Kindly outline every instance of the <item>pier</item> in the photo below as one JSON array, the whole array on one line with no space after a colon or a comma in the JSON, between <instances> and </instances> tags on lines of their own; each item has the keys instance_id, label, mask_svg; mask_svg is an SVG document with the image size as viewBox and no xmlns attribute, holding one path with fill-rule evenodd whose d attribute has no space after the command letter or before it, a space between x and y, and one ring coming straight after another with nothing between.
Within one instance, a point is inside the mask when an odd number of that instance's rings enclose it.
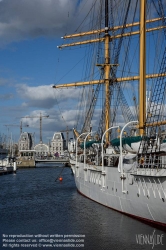
<instances>
[{"instance_id":1,"label":"pier","mask_svg":"<svg viewBox=\"0 0 166 250\"><path fill-rule=\"evenodd\" d=\"M34 150L20 150L21 156L17 159L16 164L17 164L17 168L35 168L37 163L59 163L66 164L66 167L69 163L69 157L66 156L62 157L51 157L47 156L37 157L36 155L36 151Z\"/></svg>"},{"instance_id":2,"label":"pier","mask_svg":"<svg viewBox=\"0 0 166 250\"><path fill-rule=\"evenodd\" d=\"M69 158L67 157L63 158L45 158L47 159L43 158L44 159L40 158L36 158L32 159L22 158L18 160L17 161L17 168L35 168L37 163L61 163L66 165L67 167L69 164Z\"/></svg>"},{"instance_id":3,"label":"pier","mask_svg":"<svg viewBox=\"0 0 166 250\"><path fill-rule=\"evenodd\" d=\"M41 159L37 158L35 159L35 163L69 163L69 158L67 157L65 158L52 158L48 159L50 158L46 159Z\"/></svg>"}]
</instances>

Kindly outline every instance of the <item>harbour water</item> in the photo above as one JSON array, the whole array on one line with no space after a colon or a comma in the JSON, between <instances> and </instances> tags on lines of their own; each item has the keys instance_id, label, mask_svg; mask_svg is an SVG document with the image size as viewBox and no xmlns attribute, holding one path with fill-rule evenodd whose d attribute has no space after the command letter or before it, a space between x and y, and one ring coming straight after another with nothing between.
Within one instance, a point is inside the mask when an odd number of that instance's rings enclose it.
<instances>
[{"instance_id":1,"label":"harbour water","mask_svg":"<svg viewBox=\"0 0 166 250\"><path fill-rule=\"evenodd\" d=\"M20 250L23 249L63 249L112 250L126 250L131 249L135 250L144 249L166 249L166 232L119 213L94 202L79 194L76 189L73 176L70 168L63 168L54 164L41 165L34 169L22 169L18 170L16 176L15 174L0 176L0 238L1 236L0 248L5 250L12 249ZM61 173L63 180L61 182L57 179Z\"/></svg>"}]
</instances>

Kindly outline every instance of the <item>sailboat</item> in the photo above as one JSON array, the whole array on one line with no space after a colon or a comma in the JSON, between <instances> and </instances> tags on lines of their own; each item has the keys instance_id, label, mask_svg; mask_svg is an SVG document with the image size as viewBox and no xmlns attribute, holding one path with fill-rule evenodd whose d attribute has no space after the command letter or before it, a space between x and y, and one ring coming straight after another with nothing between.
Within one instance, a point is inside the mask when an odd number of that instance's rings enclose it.
<instances>
[{"instance_id":1,"label":"sailboat","mask_svg":"<svg viewBox=\"0 0 166 250\"><path fill-rule=\"evenodd\" d=\"M77 189L81 194L96 202L130 216L155 224L166 227L166 121L165 116L166 66L166 26L164 1L160 0L156 1L145 0L123 1L95 0L87 15L93 10L92 27L90 31L83 31L70 35L65 35L62 39L72 39L71 43L60 45L59 49L78 46L97 46L92 55L95 60L96 72L94 68L89 72L90 80L64 84L54 85L53 89L83 86L84 93L86 87L90 87L85 95L88 100L81 129L73 128L75 139L70 150L70 163L74 176ZM100 101L102 108L97 108ZM73 41L80 38L85 40ZM91 77L94 72L94 78ZM97 109L97 115L94 114Z\"/></svg>"}]
</instances>

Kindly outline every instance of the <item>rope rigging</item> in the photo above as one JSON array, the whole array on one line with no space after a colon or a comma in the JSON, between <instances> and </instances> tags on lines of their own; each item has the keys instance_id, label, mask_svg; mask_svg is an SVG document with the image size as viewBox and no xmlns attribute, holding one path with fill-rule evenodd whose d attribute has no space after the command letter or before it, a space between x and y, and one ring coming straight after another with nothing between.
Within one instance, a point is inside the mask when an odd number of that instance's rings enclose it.
<instances>
[{"instance_id":1,"label":"rope rigging","mask_svg":"<svg viewBox=\"0 0 166 250\"><path fill-rule=\"evenodd\" d=\"M135 53L130 59L130 54L135 50L139 51L137 41L132 48L131 36L123 36L129 33L136 33L138 39L138 31L136 30L134 20L137 20L138 8L138 0L134 1L135 7L131 0L126 1L116 1L116 5L121 4L121 12L116 12L116 8L114 8L115 1L110 1L110 8L109 13L111 16L111 20L108 27L115 26L118 24L123 28L119 29L110 29L112 40L110 43L111 73L110 71L109 89L111 112L111 118L110 125L116 122L119 117L121 118L118 112L120 107L125 122L135 120L134 116L138 115L136 95L133 94L133 98L127 100L127 96L131 96L131 91L126 90L127 81L125 82L120 82L118 78L126 78L126 71L130 77L137 73L139 78L139 72L137 72L132 64L137 59ZM105 123L108 124L105 120L104 111L105 113L105 101L101 97L100 93L102 88L100 84L98 85L89 85L89 88L83 87L80 97L79 110L76 116L76 128L82 126L81 132L89 131L90 124L93 118L96 120L100 119L98 130L99 135L103 134ZM93 43L85 47L86 49L86 56L87 60L83 67L85 70L85 74L82 78L91 80L98 76L94 67L89 67L93 60L99 62L102 74L99 79L103 79L103 74L102 65L106 65L105 59L101 56L99 56L99 51L104 53L104 47L100 41L97 46ZM99 1L94 1L88 15L88 21L92 28L101 29L101 24L104 20L103 15L104 10L98 12L98 18L97 22L100 26L95 26L94 19L96 16L96 6L99 6ZM164 11L162 2L159 0L157 5L156 1L152 0L153 4L160 18L163 17L162 20L164 26L166 23L164 16ZM153 103L153 107L154 117L159 117L159 113L161 113L161 100L156 100L152 95L151 99L151 103ZM98 118L94 118L94 112L98 103L98 98L102 99L102 111L98 109L98 113L102 114ZM166 60L163 55L162 69L160 69L160 73L165 72L165 68ZM93 39L103 37L102 33L95 35L90 33L90 40L93 35ZM136 111L134 114L130 107L132 99L133 99ZM157 80L155 84L154 88L163 84ZM81 29L85 23L85 18L78 29ZM160 110L155 111L154 104L156 102L156 110L160 104ZM165 95L165 88L163 87L160 91ZM133 16L128 14L132 7ZM119 66L120 55L122 59ZM152 116L148 119L153 121ZM100 8L102 5L102 1L100 1ZM150 12L150 5L147 6ZM120 24L123 20L123 27ZM134 93L134 86L131 87ZM113 38L117 35L118 39ZM149 55L150 53L150 44L149 46ZM148 66L150 71L152 67ZM134 25L130 25L130 23L134 23ZM156 57L156 61L160 58ZM151 22L150 19L147 23ZM139 81L138 78L136 84ZM156 121L159 118L155 118Z\"/></svg>"},{"instance_id":2,"label":"rope rigging","mask_svg":"<svg viewBox=\"0 0 166 250\"><path fill-rule=\"evenodd\" d=\"M80 119L80 123L83 124L81 131L87 130L88 132L94 111L98 98L98 94L100 90L100 85L95 88L93 87L95 86L89 86L88 91L85 91L85 88L83 88L83 93L81 97L80 108L78 114L77 120L77 124L76 129L78 125L78 121L81 117L81 111L83 112L82 108L83 100L83 96L86 95L87 103L86 101L85 108L85 115L81 121ZM85 74L87 79L89 74L89 80L90 82L94 78L96 74L95 67L95 62L99 60L98 56L98 52L97 46L101 46L99 45L93 44L93 46L91 45L89 45L87 54L88 56L86 66ZM101 22L102 18L101 15L101 11L98 11L97 25L100 24L100 27L97 26L96 28L99 29L101 28ZM91 26L94 27L94 20L96 9L96 8L95 4L93 10L92 15ZM90 65L90 64L94 66L92 68ZM102 6L102 2L100 2L101 6L100 7ZM99 72L96 73L99 74ZM91 73L90 71L91 69Z\"/></svg>"},{"instance_id":3,"label":"rope rigging","mask_svg":"<svg viewBox=\"0 0 166 250\"><path fill-rule=\"evenodd\" d=\"M136 118L134 118L129 106L123 93L124 86L119 82L114 85L115 91L117 90L117 94L115 107L113 113L112 124L114 123L117 111L119 105L119 103L123 114L123 116L126 122L128 122L135 119ZM125 66L127 65L128 61L128 54L131 42L131 37L129 37L128 46L127 44L127 49L125 50L125 54L124 63L122 71L122 76L120 77L123 77L125 70ZM120 53L122 45L123 38L122 37L119 41L117 52L117 53L114 60L116 65L117 64L118 64ZM125 30L125 26L127 22L128 15L130 6L131 5L131 1L129 1L127 8L124 25L121 33L123 34ZM116 77L117 67L114 67L112 70L112 75L114 76L114 80ZM136 13L138 1L136 3L133 19L134 20ZM132 29L131 27L131 31L132 33Z\"/></svg>"},{"instance_id":4,"label":"rope rigging","mask_svg":"<svg viewBox=\"0 0 166 250\"><path fill-rule=\"evenodd\" d=\"M141 161L141 157L142 159L148 152L150 159L151 157L151 161L160 163L161 161L160 155L159 154L156 158L156 151L160 150L161 145L162 139L162 132L163 126L160 126L156 123L162 121L163 119L164 105L163 107L166 91L166 83L165 78L161 77L160 74L165 72L166 70L166 46L165 48L162 56L162 58L159 70L159 76L155 81L153 85L153 88L151 92L151 96L148 105L147 109L146 126L149 124L154 124L153 126L147 127L145 129L145 133L142 138L139 149L139 152L140 156L138 160ZM161 1L159 0L158 2L158 6L157 8L156 2L152 1L158 14L162 19L163 26L164 25L166 25L163 6ZM164 29L164 37L166 41L166 32Z\"/></svg>"},{"instance_id":5,"label":"rope rigging","mask_svg":"<svg viewBox=\"0 0 166 250\"><path fill-rule=\"evenodd\" d=\"M120 103L122 111L122 112L125 118L126 116L128 121L133 119L133 116L130 109L128 104L122 91L122 87L120 82L115 84L114 83L114 82L116 78L117 67L116 65L118 64L120 53L122 46L123 37L122 35L118 42L117 47L116 46L115 42L114 44L113 53L112 58L113 56L113 64L116 66L112 66L111 69L110 89L110 95L112 100L113 98L113 92L117 90L117 94L115 107L113 111L111 124L113 124L114 121L117 113L117 109ZM99 134L101 135L103 132L105 124L104 117L104 109L103 109L100 120L98 131ZM125 30L125 26L127 22L131 1L129 0L127 7L127 8L124 19L124 23L123 27L121 31L121 35L123 34ZM111 4L111 17L112 15L112 8L113 8ZM136 5L135 11L136 13L137 3ZM129 48L129 42L128 44L128 50ZM105 104L102 106L105 107ZM127 54L126 52L126 56L127 58Z\"/></svg>"}]
</instances>

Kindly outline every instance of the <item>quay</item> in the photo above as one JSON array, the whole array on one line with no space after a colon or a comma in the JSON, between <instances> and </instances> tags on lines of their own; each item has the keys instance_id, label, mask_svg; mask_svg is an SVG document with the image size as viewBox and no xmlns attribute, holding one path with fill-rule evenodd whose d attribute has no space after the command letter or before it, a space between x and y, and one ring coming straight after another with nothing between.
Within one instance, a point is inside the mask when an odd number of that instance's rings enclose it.
<instances>
[{"instance_id":1,"label":"quay","mask_svg":"<svg viewBox=\"0 0 166 250\"><path fill-rule=\"evenodd\" d=\"M35 168L37 163L61 163L67 165L65 166L69 166L69 159L67 158L63 159L59 158L61 159L21 159L18 161L17 162L17 169L20 168Z\"/></svg>"},{"instance_id":2,"label":"quay","mask_svg":"<svg viewBox=\"0 0 166 250\"><path fill-rule=\"evenodd\" d=\"M39 157L36 157L35 152L35 150L22 150L20 151L21 155L16 161L17 166L17 170L19 168L35 168L37 163L61 163L67 165L65 166L69 166L69 158L67 157L47 157L43 158Z\"/></svg>"},{"instance_id":3,"label":"quay","mask_svg":"<svg viewBox=\"0 0 166 250\"><path fill-rule=\"evenodd\" d=\"M66 158L61 159L63 158L56 159L52 158L54 159L20 159L16 161L16 165L17 169L22 168L35 168L37 163L60 163L65 164L65 167L70 167L69 160L70 159ZM14 167L8 167L8 169L1 169L0 171L0 175L3 175L8 174L15 173L14 169L12 168Z\"/></svg>"},{"instance_id":4,"label":"quay","mask_svg":"<svg viewBox=\"0 0 166 250\"><path fill-rule=\"evenodd\" d=\"M35 153L37 152L34 150L21 150L20 152L20 156L16 161L17 169L22 168L35 168L37 163L61 163L66 165L64 166L69 166L69 157L37 157Z\"/></svg>"},{"instance_id":5,"label":"quay","mask_svg":"<svg viewBox=\"0 0 166 250\"><path fill-rule=\"evenodd\" d=\"M26 150L28 151L23 151L20 157L16 158L14 163L12 164L15 164L15 168L11 167L3 168L0 169L0 175L11 174L9 173L13 173L17 172L13 169L26 168L35 168L37 163L55 163L55 164L59 163L64 164L65 167L70 167L69 161L69 157L36 157L35 152L35 150ZM6 166L6 165L7 164L3 165ZM1 164L2 166L2 163Z\"/></svg>"}]
</instances>

